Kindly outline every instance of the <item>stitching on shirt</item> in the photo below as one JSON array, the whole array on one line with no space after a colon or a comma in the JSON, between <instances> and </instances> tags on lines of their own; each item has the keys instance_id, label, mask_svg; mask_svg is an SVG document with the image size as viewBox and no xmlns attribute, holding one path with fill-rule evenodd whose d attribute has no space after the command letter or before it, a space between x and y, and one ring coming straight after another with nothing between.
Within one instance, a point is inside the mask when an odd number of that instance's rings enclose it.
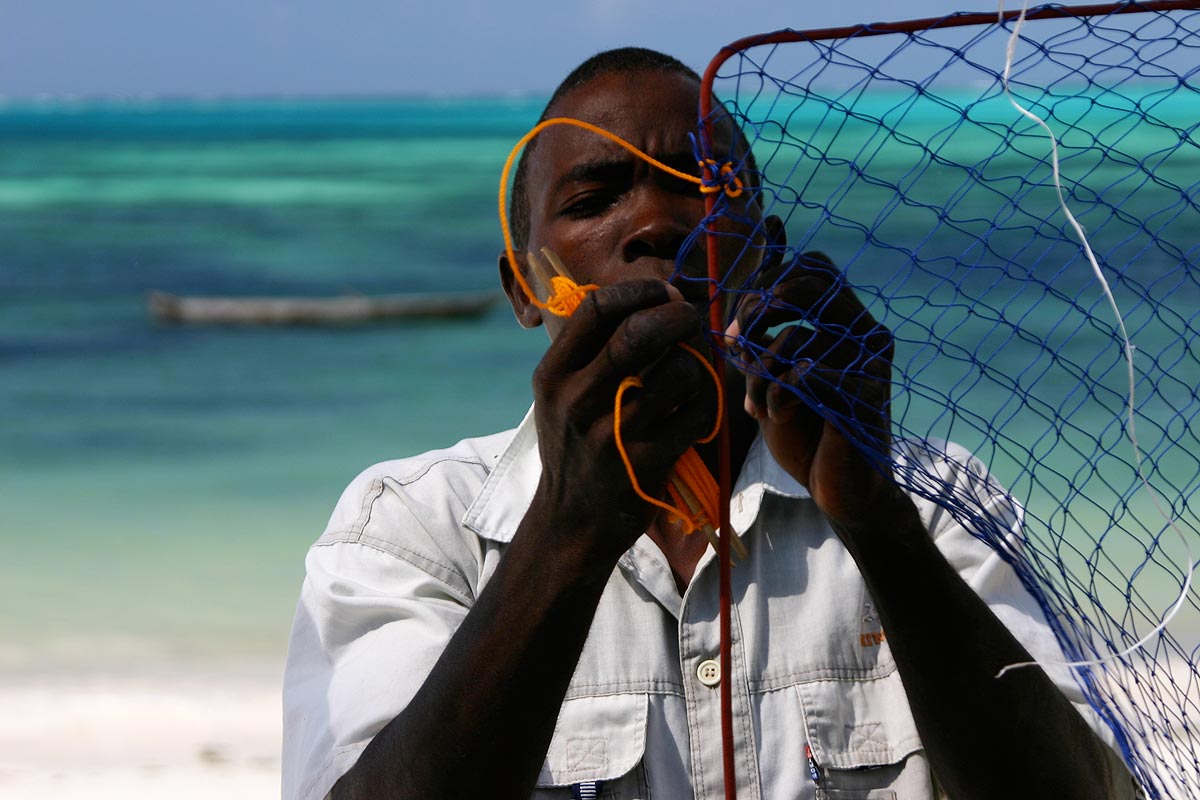
<instances>
[{"instance_id":1,"label":"stitching on shirt","mask_svg":"<svg viewBox=\"0 0 1200 800\"><path fill-rule=\"evenodd\" d=\"M606 749L608 739L592 737L572 737L565 740L563 751L566 762L561 769L551 770L548 766L550 752L547 753L547 762L544 762L539 773L539 781L545 776L552 780L569 779L583 773L592 773L596 768L607 769L609 762ZM593 763L583 763L592 752L590 747L588 752L580 752L571 746L585 742L599 742L601 751L598 756L603 763L598 767ZM555 723L551 739L551 751L563 730L563 718L561 713ZM646 719L643 714L640 733L643 738L643 754L644 756ZM643 691L638 692L620 693L613 694L627 694L646 698L648 693ZM564 700L576 699L568 695Z\"/></svg>"},{"instance_id":2,"label":"stitching on shirt","mask_svg":"<svg viewBox=\"0 0 1200 800\"><path fill-rule=\"evenodd\" d=\"M873 766L878 766L899 764L913 753L922 750L923 746L918 732L902 737L891 738L880 722L863 721L854 723L846 723L843 727L848 733L845 747L836 750L852 758L876 762ZM807 690L807 684L788 688L795 692L799 701L805 731L809 741L818 753L818 757L828 759L826 766L831 770L857 770L858 766L834 766L835 755L824 747L829 743L823 741L815 725L809 718L809 707L817 704L815 699ZM872 733L862 734L860 728L870 729Z\"/></svg>"},{"instance_id":3,"label":"stitching on shirt","mask_svg":"<svg viewBox=\"0 0 1200 800\"><path fill-rule=\"evenodd\" d=\"M568 700L572 699L639 694L669 695L683 697L685 693L682 685L673 681L661 680L646 680L642 681L625 681L605 683L587 683L571 684L564 698Z\"/></svg>"},{"instance_id":4,"label":"stitching on shirt","mask_svg":"<svg viewBox=\"0 0 1200 800\"><path fill-rule=\"evenodd\" d=\"M462 587L454 585L461 580L457 573L415 551L410 550L388 539L385 547L376 537L367 536L363 538L344 538L318 542L313 547L328 547L338 545L355 545L373 550L405 562L443 583L446 589L466 606L470 607L474 601L469 586ZM345 535L352 535L352 532L341 532ZM330 537L337 535L331 532Z\"/></svg>"},{"instance_id":5,"label":"stitching on shirt","mask_svg":"<svg viewBox=\"0 0 1200 800\"><path fill-rule=\"evenodd\" d=\"M455 576L460 583L463 590L468 594L474 596L475 590L465 572L451 564L444 564L437 560L428 556L423 556L446 570L450 574ZM403 505L413 519L433 542L437 542L438 537L425 526L419 514L410 506L405 492L397 492L396 496ZM385 540L384 545L390 543ZM482 567L481 563L476 567Z\"/></svg>"},{"instance_id":6,"label":"stitching on shirt","mask_svg":"<svg viewBox=\"0 0 1200 800\"><path fill-rule=\"evenodd\" d=\"M430 557L424 553L413 550L390 539L382 539L365 533L360 543L399 558L421 569L432 576L438 578L458 592L469 606L474 603L474 592L470 584L461 571Z\"/></svg>"},{"instance_id":7,"label":"stitching on shirt","mask_svg":"<svg viewBox=\"0 0 1200 800\"><path fill-rule=\"evenodd\" d=\"M887 746L858 746L848 743L846 749L853 758L878 762L875 766L887 766L900 764L911 754L924 748L918 736L910 736L890 742ZM827 765L827 769L856 771L862 767L852 767Z\"/></svg>"},{"instance_id":8,"label":"stitching on shirt","mask_svg":"<svg viewBox=\"0 0 1200 800\"><path fill-rule=\"evenodd\" d=\"M406 486L420 480L434 467L444 463L456 463L482 468L485 478L489 471L482 459L450 456L445 456L421 462L413 471L399 475L387 474L376 475L371 480L370 488L364 493L359 512L352 527L339 533L355 535L361 534L369 523L375 501L382 495L387 480L392 480L402 486ZM331 531L324 534L320 539L337 534Z\"/></svg>"},{"instance_id":9,"label":"stitching on shirt","mask_svg":"<svg viewBox=\"0 0 1200 800\"><path fill-rule=\"evenodd\" d=\"M383 493L384 485L382 477L376 477L372 482L370 490L364 493L359 514L351 531L355 537L361 536L369 521L376 501Z\"/></svg>"},{"instance_id":10,"label":"stitching on shirt","mask_svg":"<svg viewBox=\"0 0 1200 800\"><path fill-rule=\"evenodd\" d=\"M690 759L696 774L696 785L701 792L705 792L706 782L704 768L704 759L695 757L696 753L696 743L700 741L698 714L693 714L695 687L689 681L685 686L685 704L687 723L688 727ZM689 646L691 638L690 631L691 625L681 625L682 634L680 644L680 656L682 662L683 654L692 652ZM687 670L681 662L681 673L686 674ZM681 623L684 609L681 608Z\"/></svg>"},{"instance_id":11,"label":"stitching on shirt","mask_svg":"<svg viewBox=\"0 0 1200 800\"><path fill-rule=\"evenodd\" d=\"M383 477L392 479L404 486L422 479L433 467L449 462L481 467L486 475L488 471L482 459L452 456L442 456L421 463L416 470L403 476L388 475Z\"/></svg>"},{"instance_id":12,"label":"stitching on shirt","mask_svg":"<svg viewBox=\"0 0 1200 800\"><path fill-rule=\"evenodd\" d=\"M409 548L393 539L380 537L363 532L357 532L353 530L327 532L313 547L326 547L339 544L359 544L389 555L400 558L433 574L427 567L436 567L445 572L451 580L458 578L466 585L461 573L453 567L425 554ZM422 564L414 564L414 560L420 561ZM433 577L443 577L438 574Z\"/></svg>"},{"instance_id":13,"label":"stitching on shirt","mask_svg":"<svg viewBox=\"0 0 1200 800\"><path fill-rule=\"evenodd\" d=\"M393 481L400 486L406 486L428 473L433 466L449 462L479 465L477 461L453 458L443 458L428 462L406 479L383 475L373 478L369 491L364 493L362 508L354 526L347 530L326 532L313 546L327 546L339 543L358 543L380 552L402 559L453 588L468 605L473 604L475 592L465 573L451 564L443 562L427 554L410 549L392 538L376 536L367 532L375 505L382 497L388 481ZM395 495L409 514L410 519L434 542L437 538L425 527L420 516L409 506L404 492L396 491Z\"/></svg>"},{"instance_id":14,"label":"stitching on shirt","mask_svg":"<svg viewBox=\"0 0 1200 800\"><path fill-rule=\"evenodd\" d=\"M845 726L849 729L847 740L848 749L869 753L890 751L891 746L887 740L886 733L881 722L865 720Z\"/></svg>"},{"instance_id":15,"label":"stitching on shirt","mask_svg":"<svg viewBox=\"0 0 1200 800\"><path fill-rule=\"evenodd\" d=\"M313 548L324 547L328 547L341 544L362 544L359 540L360 533L352 529L335 530L325 532L320 539L312 545ZM377 547L372 549L381 549Z\"/></svg>"},{"instance_id":16,"label":"stitching on shirt","mask_svg":"<svg viewBox=\"0 0 1200 800\"><path fill-rule=\"evenodd\" d=\"M738 714L741 730L740 735L743 742L749 743L743 750L743 761L742 774L746 776L755 790L755 796L759 795L758 778L758 766L756 762L758 747L753 734L753 727L750 720L751 713ZM744 635L738 606L735 602L731 607L732 647L736 646L741 653L743 665L747 661L744 646ZM741 682L745 689L745 701L749 712L749 690L747 670L743 669ZM738 671L734 669L735 674L728 679L734 679Z\"/></svg>"},{"instance_id":17,"label":"stitching on shirt","mask_svg":"<svg viewBox=\"0 0 1200 800\"><path fill-rule=\"evenodd\" d=\"M572 773L607 768L609 764L609 759L607 753L607 739L596 737L573 737L566 741L564 747L565 766L564 771Z\"/></svg>"},{"instance_id":18,"label":"stitching on shirt","mask_svg":"<svg viewBox=\"0 0 1200 800\"><path fill-rule=\"evenodd\" d=\"M811 682L830 681L845 681L852 682L881 680L897 672L894 664L881 665L868 669L852 667L821 667L782 674L756 680L748 681L751 693L762 693Z\"/></svg>"}]
</instances>

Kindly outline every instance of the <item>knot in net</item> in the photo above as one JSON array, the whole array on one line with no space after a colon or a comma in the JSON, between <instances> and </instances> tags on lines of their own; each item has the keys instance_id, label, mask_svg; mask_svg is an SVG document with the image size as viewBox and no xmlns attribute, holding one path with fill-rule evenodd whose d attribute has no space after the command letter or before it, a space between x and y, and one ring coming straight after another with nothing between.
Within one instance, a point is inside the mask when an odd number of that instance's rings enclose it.
<instances>
[{"instance_id":1,"label":"knot in net","mask_svg":"<svg viewBox=\"0 0 1200 800\"><path fill-rule=\"evenodd\" d=\"M700 191L705 194L723 192L730 197L737 197L741 195L744 187L732 163L728 162L720 165L713 159L709 158L698 161L703 170Z\"/></svg>"}]
</instances>

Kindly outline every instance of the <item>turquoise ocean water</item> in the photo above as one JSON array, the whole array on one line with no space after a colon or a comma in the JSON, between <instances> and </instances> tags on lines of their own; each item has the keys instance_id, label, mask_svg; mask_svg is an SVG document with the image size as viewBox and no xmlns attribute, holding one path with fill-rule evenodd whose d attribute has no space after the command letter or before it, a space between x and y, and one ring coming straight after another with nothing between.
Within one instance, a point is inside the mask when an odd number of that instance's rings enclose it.
<instances>
[{"instance_id":1,"label":"turquoise ocean water","mask_svg":"<svg viewBox=\"0 0 1200 800\"><path fill-rule=\"evenodd\" d=\"M127 658L211 658L281 654L302 573L304 551L321 530L344 484L368 464L514 425L529 403L529 374L545 341L541 332L522 335L505 304L481 320L337 330L176 328L155 326L145 310L145 292L155 289L187 294L288 295L474 290L496 287L498 241L494 194L503 157L540 111L536 99L45 105L0 110L0 542L0 666L118 662Z\"/></svg>"},{"instance_id":2,"label":"turquoise ocean water","mask_svg":"<svg viewBox=\"0 0 1200 800\"><path fill-rule=\"evenodd\" d=\"M496 184L504 156L540 111L540 98L370 100L14 104L0 108L0 543L0 669L236 658L281 657L308 545L320 532L341 488L366 465L514 425L530 402L529 375L545 343L544 333L519 330L505 304L478 320L328 330L158 327L146 314L145 293L154 289L186 294L309 295L486 289L494 286L500 238L495 213ZM919 305L941 285L935 277L916 275L896 306ZM842 242L834 225L816 238L839 262L853 256L855 232ZM923 224L923 209L890 208L886 224L897 231ZM1079 427L1111 431L1119 390ZM958 439L964 431L925 407L909 412ZM997 344L995 357L1023 367L1040 357ZM1160 346L1144 337L1177 335L1168 327L1143 326L1142 347ZM951 364L942 381L950 394L966 378ZM834 176L808 192L836 191ZM867 196L864 219L883 205ZM799 216L789 223L802 235L807 221ZM1175 377L1194 388L1200 374ZM1175 290L1196 294L1195 279ZM1003 310L1013 317L1021 298Z\"/></svg>"}]
</instances>

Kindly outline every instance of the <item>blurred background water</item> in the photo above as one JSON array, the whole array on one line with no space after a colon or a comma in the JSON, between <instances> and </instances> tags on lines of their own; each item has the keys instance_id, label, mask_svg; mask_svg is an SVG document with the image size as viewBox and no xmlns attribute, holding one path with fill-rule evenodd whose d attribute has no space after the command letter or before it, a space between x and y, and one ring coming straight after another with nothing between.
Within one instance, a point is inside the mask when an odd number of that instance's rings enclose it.
<instances>
[{"instance_id":1,"label":"blurred background water","mask_svg":"<svg viewBox=\"0 0 1200 800\"><path fill-rule=\"evenodd\" d=\"M544 334L520 330L504 302L477 320L408 323L345 329L168 327L151 321L144 300L149 289L200 295L325 295L495 288L500 237L494 202L500 167L511 146L535 121L544 98L495 96L380 100L37 102L0 106L0 544L0 670L36 669L281 659L308 544L318 536L341 489L366 465L512 426L530 402L529 375L546 342ZM923 267L912 271L894 250L862 256L865 239L930 229L929 209L899 204L886 186L841 195L843 223L802 210L789 223L792 237L848 263L880 316L897 331L908 376L898 402L904 432L946 435L979 450L1051 522L1062 492L1021 472L1039 459L1055 474L1073 475L1096 459L1091 451L1047 446L1050 425L1040 411L1023 421L1004 414L1017 388L1049 407L1076 397L1074 373L1050 369L1058 339L1072 340L1100 363L1104 393L1072 409L1072 431L1104 431L1106 448L1122 449L1122 353L1109 323L1079 329L1074 301L1107 320L1100 291L1072 244L1027 259L1034 276L1059 288L1052 313L1043 298L993 290L988 305L925 317L948 284L991 286L997 275L972 261L979 233L963 226L922 242ZM1146 318L1138 286L1185 305L1198 293L1195 275L1161 285L1180 265L1144 259L1116 285L1146 352L1169 351L1193 316ZM1168 488L1189 495L1197 482L1195 457L1164 449L1187 421L1174 413L1143 429ZM843 184L846 162L831 161L804 180L806 197L826 198ZM979 190L957 206L984 233L1002 193ZM1029 376L1027 383L976 385L974 362L947 357L978 349L1000 376ZM1200 379L1163 363L1150 371L1186 405ZM903 145L874 147L872 168L904 178L911 165ZM1101 506L1086 503L1058 526L1086 531L1108 522ZM1022 209L1054 220L1057 210L1044 175ZM913 141L925 141L944 125L930 104L923 139L920 108L908 112ZM1029 235L1015 223L988 246L1020 255ZM1179 211L1165 223L1177 240L1197 241L1195 217ZM944 192L945 174L931 169L924 184L906 190ZM1042 338L1025 343L1002 332L1015 320ZM1113 253L1123 246L1124 229L1112 229L1099 239ZM1151 605L1163 608L1179 589L1165 580ZM1121 207L1135 223L1140 213L1130 191ZM970 422L971 413L1000 421L992 430ZM1150 518L1136 497L1130 513ZM961 411L944 414L948 397Z\"/></svg>"},{"instance_id":2,"label":"blurred background water","mask_svg":"<svg viewBox=\"0 0 1200 800\"><path fill-rule=\"evenodd\" d=\"M529 403L529 374L546 339L520 329L503 302L481 319L341 329L162 327L148 317L144 297L149 289L200 295L326 295L491 289L496 286L499 240L494 193L503 157L540 111L539 99L461 98L457 100L65 103L9 106L0 110L0 475L0 668L255 657L281 657L308 545L319 533L343 485L368 464L514 425Z\"/></svg>"}]
</instances>

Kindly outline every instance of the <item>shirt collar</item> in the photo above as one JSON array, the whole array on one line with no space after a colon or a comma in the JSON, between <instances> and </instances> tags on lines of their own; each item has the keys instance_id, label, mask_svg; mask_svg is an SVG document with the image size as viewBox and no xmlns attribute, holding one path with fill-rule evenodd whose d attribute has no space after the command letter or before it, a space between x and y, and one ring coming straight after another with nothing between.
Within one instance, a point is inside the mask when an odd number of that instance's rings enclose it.
<instances>
[{"instance_id":1,"label":"shirt collar","mask_svg":"<svg viewBox=\"0 0 1200 800\"><path fill-rule=\"evenodd\" d=\"M463 525L483 538L502 543L511 541L532 500L541 475L541 465L532 405L505 449L463 518Z\"/></svg>"},{"instance_id":2,"label":"shirt collar","mask_svg":"<svg viewBox=\"0 0 1200 800\"><path fill-rule=\"evenodd\" d=\"M750 528L759 513L764 495L768 493L792 499L805 499L810 497L808 490L792 477L774 458L761 435L755 437L731 493L730 524L740 537Z\"/></svg>"},{"instance_id":3,"label":"shirt collar","mask_svg":"<svg viewBox=\"0 0 1200 800\"><path fill-rule=\"evenodd\" d=\"M513 438L502 454L463 518L463 525L485 539L503 543L511 541L533 498L542 470L532 407L517 429ZM752 443L731 495L730 523L738 535L744 535L756 518L766 493L794 499L810 498L810 493L779 465L760 436Z\"/></svg>"}]
</instances>

